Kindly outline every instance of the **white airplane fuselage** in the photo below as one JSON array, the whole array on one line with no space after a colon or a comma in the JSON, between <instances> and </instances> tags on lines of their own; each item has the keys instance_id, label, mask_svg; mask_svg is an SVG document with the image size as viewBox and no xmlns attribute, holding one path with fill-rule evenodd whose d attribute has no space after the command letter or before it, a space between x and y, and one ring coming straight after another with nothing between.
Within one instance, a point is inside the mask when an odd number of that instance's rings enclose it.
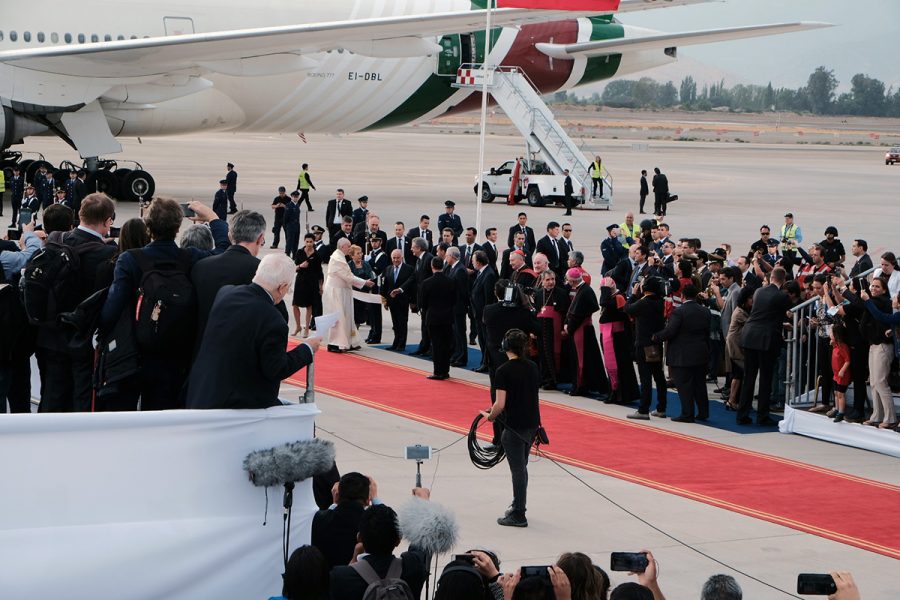
<instances>
[{"instance_id":1,"label":"white airplane fuselage","mask_svg":"<svg viewBox=\"0 0 900 600\"><path fill-rule=\"evenodd\" d=\"M477 109L481 99L476 91L451 87L459 64L478 62L522 67L541 92L548 93L664 64L675 59L658 50L633 52L597 58L553 59L534 48L539 42L566 43L645 35L647 30L625 26L603 18L582 18L497 30L488 60L483 59L484 31L430 39L443 47L442 53L396 58L377 58L342 49L297 57L293 55L264 57L243 75L222 74L214 66L147 85L121 86L99 98L113 136L159 136L199 131L304 132L346 133L432 119L448 113ZM470 0L259 0L253 3L216 0L185 0L181 2L130 0L82 0L76 3L46 0L38 13L11 2L0 3L0 50L83 43L98 41L210 32L472 9ZM36 77L41 74L0 63L0 78ZM300 65L296 70L282 66L284 61ZM183 84L188 77L195 86Z\"/></svg>"}]
</instances>

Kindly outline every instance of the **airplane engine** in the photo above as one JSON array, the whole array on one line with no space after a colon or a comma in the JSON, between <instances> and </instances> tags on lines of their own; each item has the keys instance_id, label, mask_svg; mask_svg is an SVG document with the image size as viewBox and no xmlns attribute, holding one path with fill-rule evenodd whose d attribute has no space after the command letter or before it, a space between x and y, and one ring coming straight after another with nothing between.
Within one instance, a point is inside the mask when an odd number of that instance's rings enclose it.
<instances>
[{"instance_id":1,"label":"airplane engine","mask_svg":"<svg viewBox=\"0 0 900 600\"><path fill-rule=\"evenodd\" d=\"M41 133L47 130L47 126L32 120L20 114L16 113L5 99L0 99L0 151L6 150L13 145L22 142L24 137Z\"/></svg>"}]
</instances>

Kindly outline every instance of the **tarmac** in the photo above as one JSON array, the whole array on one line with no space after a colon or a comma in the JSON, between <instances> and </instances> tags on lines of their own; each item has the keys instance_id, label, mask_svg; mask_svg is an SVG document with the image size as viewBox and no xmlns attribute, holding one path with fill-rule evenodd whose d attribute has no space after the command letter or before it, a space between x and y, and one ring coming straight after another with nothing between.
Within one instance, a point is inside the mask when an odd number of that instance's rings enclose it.
<instances>
[{"instance_id":1,"label":"tarmac","mask_svg":"<svg viewBox=\"0 0 900 600\"><path fill-rule=\"evenodd\" d=\"M884 556L673 495L576 468L572 472L608 498L599 495L546 459L533 458L529 470L529 528L513 531L494 524L510 502L511 488L506 465L484 472L470 465L464 442L458 442L424 465L423 477L434 499L455 511L461 530L459 551L482 546L497 551L506 571L521 565L550 565L563 551L583 551L606 569L610 551L652 549L661 566L660 585L669 599L698 598L703 581L715 572L735 575L747 598L774 599L790 596L751 579L749 575L793 594L797 573L851 570L865 599L896 597L896 561ZM579 211L572 217L574 246L585 253L588 272L599 273L600 247L607 223L622 223L625 211L637 211L639 169L659 166L669 177L671 190L680 196L666 218L675 237L700 237L709 248L728 241L740 252L758 238L759 225L781 226L783 213L792 210L807 242L818 241L827 225L837 225L848 252L854 236L868 240L872 256L895 247L899 168L883 165L883 149L867 147L615 140L603 139L584 148L588 155L600 153L614 178L614 205L611 211ZM237 199L241 206L271 216L270 201L279 185L293 186L301 162L308 162L315 186L310 224L323 223L325 203L339 186L354 200L365 193L389 234L396 219L414 227L422 213L436 219L446 199L454 199L465 227L473 224L476 209L472 188L477 171L478 137L462 134L397 131L341 136L307 135L308 145L295 136L209 134L125 142L124 157L141 162L157 179L157 195L211 202L227 162L234 162L239 173ZM388 504L402 505L414 484L415 464L399 458L404 445L418 443L441 447L457 440L459 435L320 394L319 434L336 442L341 471L358 470L378 480L379 496ZM655 418L650 425L898 485L900 473L894 458L776 432L748 435ZM549 220L563 220L563 209L506 206L501 198L482 206L482 227L498 226L501 245L519 210L525 210L539 237ZM519 137L490 135L486 166L496 165L525 152ZM59 141L32 137L23 149L42 152L52 163L78 158ZM546 398L622 418L630 409L548 392ZM368 347L361 352L422 368L425 362ZM117 223L139 214L136 204L118 204ZM452 376L486 383L486 376L454 368ZM419 338L418 318L410 318L410 344ZM808 499L808 510L816 512L822 489ZM870 515L887 526L896 527L891 515ZM283 398L297 398L297 388L283 386ZM630 579L623 573L611 573L614 585ZM390 323L386 317L383 339L390 344ZM845 510L867 511L864 501ZM625 506L637 519L610 502Z\"/></svg>"}]
</instances>

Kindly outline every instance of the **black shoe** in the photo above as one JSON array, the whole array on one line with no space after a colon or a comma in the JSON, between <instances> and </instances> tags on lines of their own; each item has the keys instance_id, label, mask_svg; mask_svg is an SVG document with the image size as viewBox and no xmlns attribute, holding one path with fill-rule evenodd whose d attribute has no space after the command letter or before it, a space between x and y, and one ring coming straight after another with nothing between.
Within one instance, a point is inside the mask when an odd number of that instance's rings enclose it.
<instances>
[{"instance_id":1,"label":"black shoe","mask_svg":"<svg viewBox=\"0 0 900 600\"><path fill-rule=\"evenodd\" d=\"M571 211L566 211L568 212L564 213L564 216L570 216L572 215Z\"/></svg>"},{"instance_id":2,"label":"black shoe","mask_svg":"<svg viewBox=\"0 0 900 600\"><path fill-rule=\"evenodd\" d=\"M845 416L844 413L838 412L834 417L833 422L838 423L844 420Z\"/></svg>"},{"instance_id":3,"label":"black shoe","mask_svg":"<svg viewBox=\"0 0 900 600\"><path fill-rule=\"evenodd\" d=\"M477 340L474 338L469 338L468 345L473 346L477 345Z\"/></svg>"},{"instance_id":4,"label":"black shoe","mask_svg":"<svg viewBox=\"0 0 900 600\"><path fill-rule=\"evenodd\" d=\"M268 248L272 249L278 249L278 246L277 245L273 245Z\"/></svg>"},{"instance_id":5,"label":"black shoe","mask_svg":"<svg viewBox=\"0 0 900 600\"><path fill-rule=\"evenodd\" d=\"M519 516L511 513L503 517L497 519L497 523L502 526L523 528L528 526L527 519L523 516Z\"/></svg>"},{"instance_id":6,"label":"black shoe","mask_svg":"<svg viewBox=\"0 0 900 600\"><path fill-rule=\"evenodd\" d=\"M435 374L427 376L427 379L432 380L439 380L437 381L445 380L449 379L449 375L433 375Z\"/></svg>"},{"instance_id":7,"label":"black shoe","mask_svg":"<svg viewBox=\"0 0 900 600\"><path fill-rule=\"evenodd\" d=\"M489 371L488 367L482 365L473 369L473 372L484 374L489 372Z\"/></svg>"},{"instance_id":8,"label":"black shoe","mask_svg":"<svg viewBox=\"0 0 900 600\"><path fill-rule=\"evenodd\" d=\"M556 385L551 383L547 383L549 384L544 384L541 388L542 390L549 391L556 391L557 389Z\"/></svg>"},{"instance_id":9,"label":"black shoe","mask_svg":"<svg viewBox=\"0 0 900 600\"><path fill-rule=\"evenodd\" d=\"M308 207L308 212L314 212L314 209L310 207L309 209Z\"/></svg>"},{"instance_id":10,"label":"black shoe","mask_svg":"<svg viewBox=\"0 0 900 600\"><path fill-rule=\"evenodd\" d=\"M351 346L349 349L349 351L357 351L361 349L361 347L359 346Z\"/></svg>"},{"instance_id":11,"label":"black shoe","mask_svg":"<svg viewBox=\"0 0 900 600\"><path fill-rule=\"evenodd\" d=\"M238 212L237 209L232 209L228 211L227 214L231 215L232 214L236 214Z\"/></svg>"},{"instance_id":12,"label":"black shoe","mask_svg":"<svg viewBox=\"0 0 900 600\"><path fill-rule=\"evenodd\" d=\"M344 353L347 351L342 349L337 346L328 344L327 349L328 352L339 353Z\"/></svg>"},{"instance_id":13,"label":"black shoe","mask_svg":"<svg viewBox=\"0 0 900 600\"><path fill-rule=\"evenodd\" d=\"M670 420L674 422L687 423L694 423L694 418L692 417L679 415L679 416L674 417Z\"/></svg>"},{"instance_id":14,"label":"black shoe","mask_svg":"<svg viewBox=\"0 0 900 600\"><path fill-rule=\"evenodd\" d=\"M757 420L757 425L764 426L774 426L778 425L778 422L768 417L765 417L765 418Z\"/></svg>"},{"instance_id":15,"label":"black shoe","mask_svg":"<svg viewBox=\"0 0 900 600\"><path fill-rule=\"evenodd\" d=\"M581 388L583 389L577 389L573 388L566 393L571 396L588 396L588 390Z\"/></svg>"},{"instance_id":16,"label":"black shoe","mask_svg":"<svg viewBox=\"0 0 900 600\"><path fill-rule=\"evenodd\" d=\"M713 393L722 394L727 391L727 389L724 385L713 390Z\"/></svg>"},{"instance_id":17,"label":"black shoe","mask_svg":"<svg viewBox=\"0 0 900 600\"><path fill-rule=\"evenodd\" d=\"M740 425L751 425L753 424L753 420L749 417L741 417L737 419L737 424Z\"/></svg>"},{"instance_id":18,"label":"black shoe","mask_svg":"<svg viewBox=\"0 0 900 600\"><path fill-rule=\"evenodd\" d=\"M704 416L699 415L695 417L696 422L697 421L705 422L709 419L708 415L702 415Z\"/></svg>"}]
</instances>

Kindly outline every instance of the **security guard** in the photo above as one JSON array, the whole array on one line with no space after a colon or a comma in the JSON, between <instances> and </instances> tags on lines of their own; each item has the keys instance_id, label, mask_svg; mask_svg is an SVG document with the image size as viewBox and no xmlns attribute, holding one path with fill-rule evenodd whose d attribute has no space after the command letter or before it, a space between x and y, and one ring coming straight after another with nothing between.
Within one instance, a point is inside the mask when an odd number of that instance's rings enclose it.
<instances>
[{"instance_id":1,"label":"security guard","mask_svg":"<svg viewBox=\"0 0 900 600\"><path fill-rule=\"evenodd\" d=\"M297 189L300 191L300 202L306 202L307 208L310 212L314 211L311 205L309 197L309 189L315 190L316 189L312 182L308 172L309 165L307 163L303 163L301 167L301 171L298 177Z\"/></svg>"},{"instance_id":2,"label":"security guard","mask_svg":"<svg viewBox=\"0 0 900 600\"><path fill-rule=\"evenodd\" d=\"M273 199L271 207L274 211L274 222L272 231L274 236L273 243L270 247L272 249L277 249L281 238L281 231L284 225L284 211L287 204L290 203L290 199L286 192L285 186L279 186L278 191L278 195Z\"/></svg>"},{"instance_id":3,"label":"security guard","mask_svg":"<svg viewBox=\"0 0 900 600\"><path fill-rule=\"evenodd\" d=\"M453 240L453 245L458 245L458 239L462 234L464 229L460 217L454 213L455 209L455 202L448 200L444 203L446 212L438 217L438 231L442 231L447 228L451 229L454 235Z\"/></svg>"},{"instance_id":4,"label":"security guard","mask_svg":"<svg viewBox=\"0 0 900 600\"><path fill-rule=\"evenodd\" d=\"M55 198L52 204L61 204L71 208L68 202L66 195L66 190L62 188L57 188L56 191Z\"/></svg>"},{"instance_id":5,"label":"security guard","mask_svg":"<svg viewBox=\"0 0 900 600\"><path fill-rule=\"evenodd\" d=\"M590 172L592 183L592 196L595 197L603 198L603 187L602 164L601 156L597 156L591 165Z\"/></svg>"},{"instance_id":6,"label":"security guard","mask_svg":"<svg viewBox=\"0 0 900 600\"><path fill-rule=\"evenodd\" d=\"M233 214L237 212L236 204L234 198L236 191L236 184L238 176L237 172L234 169L234 165L229 162L226 166L227 170L226 177L227 186L226 190L228 203L229 207L228 214Z\"/></svg>"},{"instance_id":7,"label":"security guard","mask_svg":"<svg viewBox=\"0 0 900 600\"><path fill-rule=\"evenodd\" d=\"M55 202L54 194L55 182L51 172L48 171L45 165L41 165L39 172L35 175L34 182L38 196L41 202L42 208L45 209Z\"/></svg>"},{"instance_id":8,"label":"security guard","mask_svg":"<svg viewBox=\"0 0 900 600\"><path fill-rule=\"evenodd\" d=\"M219 181L220 189L215 193L212 208L220 220L225 221L227 217L228 197L227 188L228 184L227 180L224 179Z\"/></svg>"},{"instance_id":9,"label":"security guard","mask_svg":"<svg viewBox=\"0 0 900 600\"><path fill-rule=\"evenodd\" d=\"M18 213L25 189L25 184L24 177L22 176L20 167L14 165L13 170L13 176L7 183L12 210L12 220L9 227L14 227L18 225Z\"/></svg>"},{"instance_id":10,"label":"security guard","mask_svg":"<svg viewBox=\"0 0 900 600\"><path fill-rule=\"evenodd\" d=\"M365 223L369 212L368 207L368 197L364 195L359 198L358 199L359 206L352 212L353 227L355 228L359 223Z\"/></svg>"},{"instance_id":11,"label":"security guard","mask_svg":"<svg viewBox=\"0 0 900 600\"><path fill-rule=\"evenodd\" d=\"M285 252L289 257L293 258L298 249L300 232L300 208L299 203L300 193L297 191L292 191L290 200L284 208L284 228L286 241Z\"/></svg>"}]
</instances>

